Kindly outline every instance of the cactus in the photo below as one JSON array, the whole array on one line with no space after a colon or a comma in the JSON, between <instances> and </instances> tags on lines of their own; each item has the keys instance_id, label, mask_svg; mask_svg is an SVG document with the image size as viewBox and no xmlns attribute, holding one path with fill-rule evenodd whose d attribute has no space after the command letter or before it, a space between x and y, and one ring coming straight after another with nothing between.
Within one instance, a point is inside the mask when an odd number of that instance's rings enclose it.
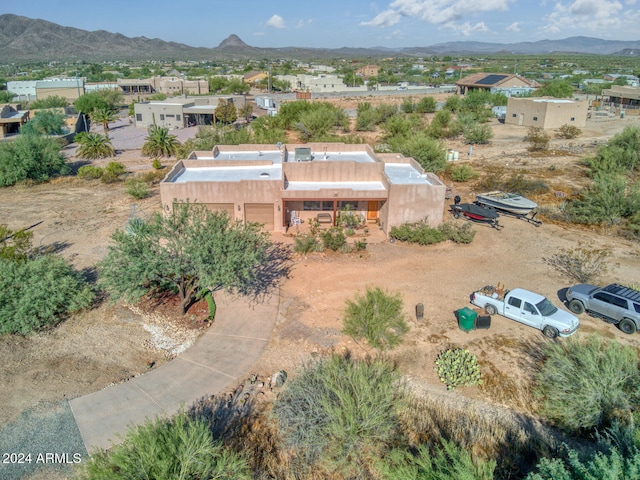
<instances>
[{"instance_id":1,"label":"cactus","mask_svg":"<svg viewBox=\"0 0 640 480\"><path fill-rule=\"evenodd\" d=\"M458 349L448 349L441 352L435 362L435 369L441 381L446 384L448 390L452 390L459 386L472 386L482 384L480 369L476 356L465 349Z\"/></svg>"}]
</instances>

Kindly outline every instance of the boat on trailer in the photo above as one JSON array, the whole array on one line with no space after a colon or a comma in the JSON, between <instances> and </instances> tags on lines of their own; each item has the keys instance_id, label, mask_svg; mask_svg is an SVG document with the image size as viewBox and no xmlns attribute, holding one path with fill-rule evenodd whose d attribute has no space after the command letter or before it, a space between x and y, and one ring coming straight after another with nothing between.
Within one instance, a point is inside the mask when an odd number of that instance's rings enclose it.
<instances>
[{"instance_id":1,"label":"boat on trailer","mask_svg":"<svg viewBox=\"0 0 640 480\"><path fill-rule=\"evenodd\" d=\"M537 208L538 204L530 200L517 193L510 193L499 191L486 192L488 193L478 194L476 197L476 201L479 205L488 206L517 215L527 215Z\"/></svg>"},{"instance_id":2,"label":"boat on trailer","mask_svg":"<svg viewBox=\"0 0 640 480\"><path fill-rule=\"evenodd\" d=\"M475 203L461 203L461 198L457 195L454 199L454 205L451 205L451 211L456 219L463 216L473 221L486 223L499 230L502 226L498 224L498 219L500 215L495 208L488 206L482 206Z\"/></svg>"},{"instance_id":3,"label":"boat on trailer","mask_svg":"<svg viewBox=\"0 0 640 480\"><path fill-rule=\"evenodd\" d=\"M487 207L491 207L496 209L503 213L517 217L535 225L539 226L543 223L535 218L537 214L536 209L538 204L517 193L509 193L501 191L493 191L477 195L475 203L480 206Z\"/></svg>"}]
</instances>

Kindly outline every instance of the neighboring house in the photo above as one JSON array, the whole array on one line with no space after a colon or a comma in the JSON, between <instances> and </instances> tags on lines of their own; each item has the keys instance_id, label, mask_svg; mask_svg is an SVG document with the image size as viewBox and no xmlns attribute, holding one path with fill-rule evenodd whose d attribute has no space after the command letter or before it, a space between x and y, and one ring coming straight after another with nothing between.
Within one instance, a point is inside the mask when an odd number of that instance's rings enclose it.
<instances>
[{"instance_id":1,"label":"neighboring house","mask_svg":"<svg viewBox=\"0 0 640 480\"><path fill-rule=\"evenodd\" d=\"M11 81L7 82L7 90L15 94L20 101L31 101L43 99L52 96L58 96L66 98L70 104L85 93L84 79L80 78L57 78L55 79L50 79L31 81Z\"/></svg>"},{"instance_id":2,"label":"neighboring house","mask_svg":"<svg viewBox=\"0 0 640 480\"><path fill-rule=\"evenodd\" d=\"M344 83L342 78L336 75L327 74L315 75L299 74L301 75L277 75L276 78L289 82L294 91L316 92L318 93L325 92L358 91L367 91L367 87L349 87Z\"/></svg>"},{"instance_id":3,"label":"neighboring house","mask_svg":"<svg viewBox=\"0 0 640 480\"><path fill-rule=\"evenodd\" d=\"M242 108L246 105L246 97L239 95L231 95L227 96L190 97L180 98L172 98L161 101L140 102L134 104L135 120L136 127L145 128L155 125L171 129L182 128L198 125L210 125L214 123L216 107L221 99L231 101L237 109Z\"/></svg>"},{"instance_id":4,"label":"neighboring house","mask_svg":"<svg viewBox=\"0 0 640 480\"><path fill-rule=\"evenodd\" d=\"M91 93L102 90L119 90L120 86L116 83L110 83L107 82L103 83L85 83L85 93Z\"/></svg>"},{"instance_id":5,"label":"neighboring house","mask_svg":"<svg viewBox=\"0 0 640 480\"><path fill-rule=\"evenodd\" d=\"M565 124L578 127L585 127L588 111L588 102L584 100L580 101L565 99L559 99L546 97L530 98L523 98L509 97L505 119L505 123L527 127L539 127L545 129L555 129L560 127Z\"/></svg>"},{"instance_id":6,"label":"neighboring house","mask_svg":"<svg viewBox=\"0 0 640 480\"><path fill-rule=\"evenodd\" d=\"M372 77L377 77L379 74L380 67L376 65L366 65L356 70L356 75L360 76L366 79Z\"/></svg>"},{"instance_id":7,"label":"neighboring house","mask_svg":"<svg viewBox=\"0 0 640 480\"><path fill-rule=\"evenodd\" d=\"M246 73L243 77L243 81L245 84L254 85L258 84L262 80L268 78L268 73L263 71L254 71Z\"/></svg>"},{"instance_id":8,"label":"neighboring house","mask_svg":"<svg viewBox=\"0 0 640 480\"><path fill-rule=\"evenodd\" d=\"M20 110L20 105L5 104L0 106L0 138L4 138L9 135L18 134L21 126L25 124L30 119L30 115L29 111Z\"/></svg>"},{"instance_id":9,"label":"neighboring house","mask_svg":"<svg viewBox=\"0 0 640 480\"><path fill-rule=\"evenodd\" d=\"M205 95L209 93L209 82L205 79L190 80L174 76L157 76L146 79L117 79L117 85L121 89L125 95L147 95L157 93L161 93L172 96L175 95Z\"/></svg>"},{"instance_id":10,"label":"neighboring house","mask_svg":"<svg viewBox=\"0 0 640 480\"><path fill-rule=\"evenodd\" d=\"M608 97L608 101L618 105L633 106L640 106L640 87L612 85L610 89L604 89L602 92L603 97Z\"/></svg>"},{"instance_id":11,"label":"neighboring house","mask_svg":"<svg viewBox=\"0 0 640 480\"><path fill-rule=\"evenodd\" d=\"M476 73L460 79L456 83L459 93L463 95L474 90L487 90L493 93L502 93L509 97L514 96L526 95L531 93L541 86L534 80L530 80L515 74Z\"/></svg>"},{"instance_id":12,"label":"neighboring house","mask_svg":"<svg viewBox=\"0 0 640 480\"><path fill-rule=\"evenodd\" d=\"M439 225L443 220L446 187L435 174L425 172L415 160L398 154L376 154L370 146L335 143L314 143L310 144L216 146L213 151L192 152L187 159L179 161L160 184L161 201L165 209L170 209L175 200L188 200L205 204L209 209L226 211L233 220L260 222L267 231L284 231L299 218L305 223L314 218L335 224L338 213L347 206L368 222L377 223L388 234L390 227L427 218L432 227Z\"/></svg>"},{"instance_id":13,"label":"neighboring house","mask_svg":"<svg viewBox=\"0 0 640 480\"><path fill-rule=\"evenodd\" d=\"M606 74L602 76L604 80L610 82L615 82L619 78L624 78L629 86L633 86L636 87L640 84L640 80L638 76L627 74Z\"/></svg>"}]
</instances>

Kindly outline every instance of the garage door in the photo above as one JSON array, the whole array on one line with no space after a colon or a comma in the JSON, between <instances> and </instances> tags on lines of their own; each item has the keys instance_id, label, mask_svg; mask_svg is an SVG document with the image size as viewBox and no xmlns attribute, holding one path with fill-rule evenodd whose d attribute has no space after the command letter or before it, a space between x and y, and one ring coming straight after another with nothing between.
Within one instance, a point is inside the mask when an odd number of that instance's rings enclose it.
<instances>
[{"instance_id":1,"label":"garage door","mask_svg":"<svg viewBox=\"0 0 640 480\"><path fill-rule=\"evenodd\" d=\"M209 210L214 211L226 211L232 221L235 220L234 208L234 204L212 203L207 203L209 204L204 204Z\"/></svg>"},{"instance_id":2,"label":"garage door","mask_svg":"<svg viewBox=\"0 0 640 480\"><path fill-rule=\"evenodd\" d=\"M246 222L255 222L264 224L264 230L269 231L274 231L274 208L273 204L244 204L245 218Z\"/></svg>"}]
</instances>

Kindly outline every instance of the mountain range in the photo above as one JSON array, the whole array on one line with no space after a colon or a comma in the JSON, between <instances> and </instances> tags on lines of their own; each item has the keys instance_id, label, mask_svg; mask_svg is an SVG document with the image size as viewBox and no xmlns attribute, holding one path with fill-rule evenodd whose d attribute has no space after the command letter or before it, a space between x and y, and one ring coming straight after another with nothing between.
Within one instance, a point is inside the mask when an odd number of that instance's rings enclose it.
<instances>
[{"instance_id":1,"label":"mountain range","mask_svg":"<svg viewBox=\"0 0 640 480\"><path fill-rule=\"evenodd\" d=\"M381 57L396 56L419 57L438 55L470 55L504 53L515 54L586 53L590 54L636 56L640 54L640 41L626 41L606 40L588 37L572 37L560 40L543 40L535 42L503 43L491 43L464 41L448 42L423 47L391 48L382 47L366 48L343 47L335 49L291 47L279 48L265 48L249 46L236 35L231 35L214 48L191 47L185 44L143 37L130 37L102 30L88 31L71 27L65 27L48 21L9 14L0 15L0 59L4 62L23 62L65 60L101 61L118 60L189 60L285 58L312 59L352 57Z\"/></svg>"}]
</instances>

